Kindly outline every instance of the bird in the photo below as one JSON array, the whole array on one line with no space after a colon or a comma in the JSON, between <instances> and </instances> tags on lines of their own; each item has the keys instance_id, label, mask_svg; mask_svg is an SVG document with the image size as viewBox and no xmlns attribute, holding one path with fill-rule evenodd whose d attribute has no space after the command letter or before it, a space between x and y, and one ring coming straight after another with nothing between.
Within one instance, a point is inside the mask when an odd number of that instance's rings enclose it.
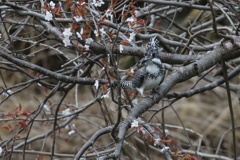
<instances>
[{"instance_id":1,"label":"bird","mask_svg":"<svg viewBox=\"0 0 240 160\"><path fill-rule=\"evenodd\" d=\"M141 68L137 70L132 80L133 81L122 81L121 83L121 87L124 88L129 88L129 89L138 91L142 96L143 97L148 97L144 95L144 91L155 89L162 83L165 77L165 69L160 59L159 52L159 42L156 37L152 37L154 38L151 38L147 45L146 51L144 55L144 58L139 63L143 66Z\"/></svg>"}]
</instances>

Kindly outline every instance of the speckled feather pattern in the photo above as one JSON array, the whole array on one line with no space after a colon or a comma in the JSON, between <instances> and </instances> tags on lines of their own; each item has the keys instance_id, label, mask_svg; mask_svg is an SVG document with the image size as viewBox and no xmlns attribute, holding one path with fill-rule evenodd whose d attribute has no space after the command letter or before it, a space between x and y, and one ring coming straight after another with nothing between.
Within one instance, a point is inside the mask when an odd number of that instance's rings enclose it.
<instances>
[{"instance_id":1,"label":"speckled feather pattern","mask_svg":"<svg viewBox=\"0 0 240 160\"><path fill-rule=\"evenodd\" d=\"M147 45L147 48L145 53L145 57L160 58L159 55L159 44L158 44L159 42L156 38L155 36L153 39L152 37Z\"/></svg>"},{"instance_id":2,"label":"speckled feather pattern","mask_svg":"<svg viewBox=\"0 0 240 160\"><path fill-rule=\"evenodd\" d=\"M134 79L133 77L132 81L124 81L121 83L123 88L129 88L133 90L137 90L144 98L144 96L143 92L147 90L155 89L156 88L161 84L164 79L165 75L165 69L161 62L161 61L159 57L159 50L158 41L155 36L154 38L151 38L149 43L148 43L146 51L145 56L142 62L144 62L143 65L143 67L138 70L135 74Z\"/></svg>"}]
</instances>

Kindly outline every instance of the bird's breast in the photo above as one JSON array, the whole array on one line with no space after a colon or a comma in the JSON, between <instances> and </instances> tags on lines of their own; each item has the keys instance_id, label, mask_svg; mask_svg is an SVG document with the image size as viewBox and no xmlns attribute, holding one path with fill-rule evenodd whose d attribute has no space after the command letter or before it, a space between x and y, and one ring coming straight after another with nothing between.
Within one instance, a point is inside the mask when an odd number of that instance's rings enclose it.
<instances>
[{"instance_id":1,"label":"bird's breast","mask_svg":"<svg viewBox=\"0 0 240 160\"><path fill-rule=\"evenodd\" d=\"M164 76L159 76L151 75L153 76L149 76L149 77L145 79L144 87L143 85L144 90L150 90L156 88L157 88L161 81L163 77Z\"/></svg>"}]
</instances>

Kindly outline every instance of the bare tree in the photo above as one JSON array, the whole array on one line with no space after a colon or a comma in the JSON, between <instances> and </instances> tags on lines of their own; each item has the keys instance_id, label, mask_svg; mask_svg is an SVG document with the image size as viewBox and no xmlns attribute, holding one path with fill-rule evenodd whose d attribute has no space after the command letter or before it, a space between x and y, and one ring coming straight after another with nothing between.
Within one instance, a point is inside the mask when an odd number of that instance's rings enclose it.
<instances>
[{"instance_id":1,"label":"bare tree","mask_svg":"<svg viewBox=\"0 0 240 160\"><path fill-rule=\"evenodd\" d=\"M186 160L203 159L220 159L229 160L240 156L239 135L239 105L232 99L239 100L239 62L240 52L239 21L240 17L239 10L240 2L224 0L186 0L182 1L150 0L103 0L15 1L1 0L0 5L0 44L0 75L1 79L0 88L1 99L0 104L1 117L0 152L1 157L7 159L44 159L48 158L71 159L144 159L182 159ZM143 97L135 91L121 88L120 82L131 79L139 68L138 63L145 53L147 43L151 37L157 37L160 46L159 55L167 71L164 81L154 92L148 92L149 97ZM204 98L200 101L211 100L215 102L205 107L195 101L194 106L187 109L185 114L180 113L181 108L188 104L181 101L186 98L204 97L209 92L208 99ZM214 100L215 89L219 89L224 96ZM183 104L178 109L178 104Z\"/></svg>"}]
</instances>

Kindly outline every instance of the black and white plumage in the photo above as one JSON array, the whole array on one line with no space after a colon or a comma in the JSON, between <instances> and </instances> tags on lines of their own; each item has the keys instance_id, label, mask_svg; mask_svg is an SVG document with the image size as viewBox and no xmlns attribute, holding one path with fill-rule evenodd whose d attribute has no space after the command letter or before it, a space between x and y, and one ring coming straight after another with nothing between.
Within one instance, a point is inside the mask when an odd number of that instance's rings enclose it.
<instances>
[{"instance_id":1,"label":"black and white plumage","mask_svg":"<svg viewBox=\"0 0 240 160\"><path fill-rule=\"evenodd\" d=\"M152 37L154 38L151 38L147 45L147 47L146 51L144 55L145 55L145 58L159 58L160 60L159 51L159 44L158 44L159 42L156 37Z\"/></svg>"},{"instance_id":2,"label":"black and white plumage","mask_svg":"<svg viewBox=\"0 0 240 160\"><path fill-rule=\"evenodd\" d=\"M140 63L144 66L138 70L137 71L132 81L123 81L120 85L124 88L128 88L133 90L137 90L144 98L145 96L143 92L147 90L155 89L161 84L164 79L165 75L165 69L159 57L159 50L158 41L155 36L154 38L151 38L149 44L148 42L147 47L144 59Z\"/></svg>"}]
</instances>

